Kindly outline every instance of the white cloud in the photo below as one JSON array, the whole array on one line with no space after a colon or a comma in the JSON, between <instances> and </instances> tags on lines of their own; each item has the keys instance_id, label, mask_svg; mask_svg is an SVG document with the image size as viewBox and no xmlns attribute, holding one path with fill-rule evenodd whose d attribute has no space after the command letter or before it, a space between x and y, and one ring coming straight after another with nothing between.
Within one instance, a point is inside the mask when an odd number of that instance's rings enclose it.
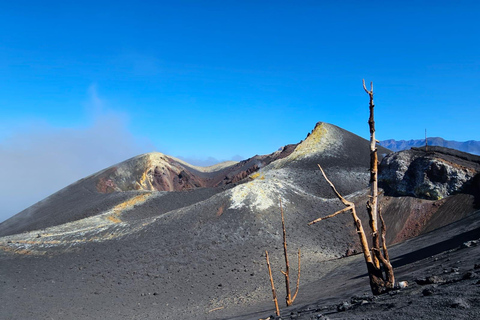
<instances>
[{"instance_id":1,"label":"white cloud","mask_svg":"<svg viewBox=\"0 0 480 320\"><path fill-rule=\"evenodd\" d=\"M0 209L0 222L6 219L64 187L86 176L126 159L142 153L153 151L153 147L148 141L140 141L129 132L125 115L105 110L104 102L97 95L95 87L90 87L88 107L93 108L94 114L91 124L83 128L61 128L50 126L40 122L28 124L28 129L11 134L0 143L0 200L2 205Z\"/></svg>"}]
</instances>

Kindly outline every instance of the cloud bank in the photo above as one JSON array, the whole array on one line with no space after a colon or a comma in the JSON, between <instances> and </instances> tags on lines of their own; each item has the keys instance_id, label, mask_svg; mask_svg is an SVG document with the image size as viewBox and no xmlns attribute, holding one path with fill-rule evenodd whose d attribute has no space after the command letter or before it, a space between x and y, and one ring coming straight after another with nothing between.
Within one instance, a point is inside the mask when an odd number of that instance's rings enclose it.
<instances>
[{"instance_id":1,"label":"cloud bank","mask_svg":"<svg viewBox=\"0 0 480 320\"><path fill-rule=\"evenodd\" d=\"M127 129L124 121L119 117L111 115L97 118L91 126L81 129L66 128L62 129L40 125L32 125L28 131L18 132L0 143L0 196L2 205L0 211L0 222L66 186L84 177L135 155L150 151L147 143L138 142Z\"/></svg>"},{"instance_id":2,"label":"cloud bank","mask_svg":"<svg viewBox=\"0 0 480 320\"><path fill-rule=\"evenodd\" d=\"M89 95L85 108L90 115L92 119L87 126L79 128L60 128L48 125L40 121L26 125L6 138L0 141L0 223L8 218L68 185L84 177L110 166L142 153L153 151L153 146L147 141L141 141L128 131L126 117L122 114L105 110L105 101L99 98L95 86L91 86L88 91Z\"/></svg>"},{"instance_id":3,"label":"cloud bank","mask_svg":"<svg viewBox=\"0 0 480 320\"><path fill-rule=\"evenodd\" d=\"M127 116L121 113L109 111L106 107L107 102L99 97L95 86L91 86L88 91L88 100L84 106L86 111L92 119L87 126L74 128L61 128L49 125L42 121L32 122L24 124L8 137L0 140L0 223L48 196L76 181L129 158L147 152L155 151L153 144L147 139L141 140L129 131L127 124ZM183 160L195 165L207 166L224 161L211 157L203 158L178 156ZM231 160L242 160L238 155L231 158Z\"/></svg>"}]
</instances>

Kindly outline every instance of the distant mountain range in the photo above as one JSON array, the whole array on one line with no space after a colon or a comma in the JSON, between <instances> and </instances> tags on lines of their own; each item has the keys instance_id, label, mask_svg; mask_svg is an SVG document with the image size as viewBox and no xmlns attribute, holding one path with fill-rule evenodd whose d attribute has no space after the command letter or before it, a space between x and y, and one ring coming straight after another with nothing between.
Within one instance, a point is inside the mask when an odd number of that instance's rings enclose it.
<instances>
[{"instance_id":1,"label":"distant mountain range","mask_svg":"<svg viewBox=\"0 0 480 320\"><path fill-rule=\"evenodd\" d=\"M480 141L471 140L463 142L444 140L443 138L437 137L428 137L428 145L445 147L473 154L480 155ZM393 151L398 151L410 149L412 147L420 147L425 146L425 139L411 140L399 140L389 139L389 140L380 141L380 145Z\"/></svg>"}]
</instances>

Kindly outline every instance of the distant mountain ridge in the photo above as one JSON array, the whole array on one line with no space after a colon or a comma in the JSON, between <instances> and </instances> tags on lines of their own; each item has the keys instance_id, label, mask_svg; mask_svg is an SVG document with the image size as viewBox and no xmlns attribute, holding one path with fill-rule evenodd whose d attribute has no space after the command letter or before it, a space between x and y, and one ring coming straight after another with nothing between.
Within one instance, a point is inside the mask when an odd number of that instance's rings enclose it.
<instances>
[{"instance_id":1,"label":"distant mountain ridge","mask_svg":"<svg viewBox=\"0 0 480 320\"><path fill-rule=\"evenodd\" d=\"M454 149L465 152L477 155L480 155L480 141L471 140L463 142L454 141L448 140L438 137L428 137L428 145L435 146L439 146ZM396 151L407 150L413 147L420 147L425 146L425 139L411 140L398 140L390 139L388 140L384 140L380 142L380 145L386 148L396 152Z\"/></svg>"}]
</instances>

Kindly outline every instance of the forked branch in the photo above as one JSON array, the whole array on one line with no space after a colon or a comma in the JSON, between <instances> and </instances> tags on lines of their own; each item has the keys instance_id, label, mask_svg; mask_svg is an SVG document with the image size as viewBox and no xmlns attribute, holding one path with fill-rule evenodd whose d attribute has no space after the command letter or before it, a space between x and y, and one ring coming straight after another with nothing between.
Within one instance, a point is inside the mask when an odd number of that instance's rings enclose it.
<instances>
[{"instance_id":1,"label":"forked branch","mask_svg":"<svg viewBox=\"0 0 480 320\"><path fill-rule=\"evenodd\" d=\"M368 91L365 84L365 80L363 79L362 78L363 83L363 87L366 93L370 95L373 95L373 82L370 83L371 89L369 90Z\"/></svg>"},{"instance_id":2,"label":"forked branch","mask_svg":"<svg viewBox=\"0 0 480 320\"><path fill-rule=\"evenodd\" d=\"M323 176L332 189L336 195L342 202L347 208L342 209L331 215L326 217L317 219L309 223L309 225L313 224L320 221L337 215L342 212L351 211L352 216L355 224L364 255L365 260L367 264L372 262L372 258L365 233L361 222L356 213L355 204L345 199L336 189L332 182L329 180L320 164L318 166Z\"/></svg>"}]
</instances>

